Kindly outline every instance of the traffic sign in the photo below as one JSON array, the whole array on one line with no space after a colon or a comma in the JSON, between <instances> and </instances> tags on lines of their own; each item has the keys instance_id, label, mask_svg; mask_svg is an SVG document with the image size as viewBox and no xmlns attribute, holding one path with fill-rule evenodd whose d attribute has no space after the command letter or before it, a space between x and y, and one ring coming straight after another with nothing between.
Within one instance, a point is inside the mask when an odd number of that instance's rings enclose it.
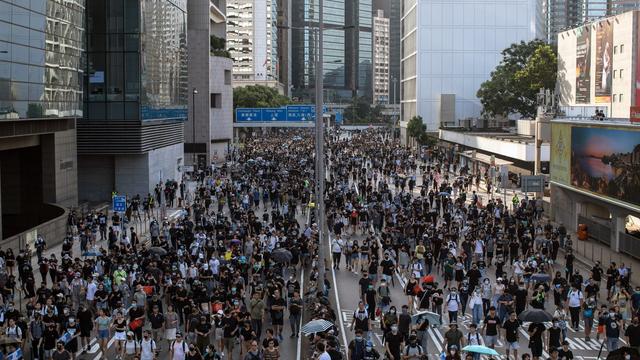
<instances>
[{"instance_id":1,"label":"traffic sign","mask_svg":"<svg viewBox=\"0 0 640 360\"><path fill-rule=\"evenodd\" d=\"M262 109L258 108L239 108L237 109L236 110L236 121L263 121L262 118Z\"/></svg>"},{"instance_id":2,"label":"traffic sign","mask_svg":"<svg viewBox=\"0 0 640 360\"><path fill-rule=\"evenodd\" d=\"M126 196L118 195L112 197L112 208L114 212L125 212L126 210Z\"/></svg>"},{"instance_id":3,"label":"traffic sign","mask_svg":"<svg viewBox=\"0 0 640 360\"><path fill-rule=\"evenodd\" d=\"M535 176L521 176L521 184L522 192L527 193L531 192L536 193L543 193L545 186L545 177L542 175Z\"/></svg>"},{"instance_id":4,"label":"traffic sign","mask_svg":"<svg viewBox=\"0 0 640 360\"><path fill-rule=\"evenodd\" d=\"M287 121L311 121L315 120L315 105L288 105L287 108Z\"/></svg>"},{"instance_id":5,"label":"traffic sign","mask_svg":"<svg viewBox=\"0 0 640 360\"><path fill-rule=\"evenodd\" d=\"M263 121L287 121L287 112L286 108L264 108L266 109L262 109L262 117Z\"/></svg>"}]
</instances>

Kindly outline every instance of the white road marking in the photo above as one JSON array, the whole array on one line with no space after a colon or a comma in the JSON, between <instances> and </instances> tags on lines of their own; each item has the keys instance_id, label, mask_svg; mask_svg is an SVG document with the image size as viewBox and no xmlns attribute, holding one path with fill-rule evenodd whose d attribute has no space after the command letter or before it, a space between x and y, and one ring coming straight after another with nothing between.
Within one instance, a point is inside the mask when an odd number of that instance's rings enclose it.
<instances>
[{"instance_id":1,"label":"white road marking","mask_svg":"<svg viewBox=\"0 0 640 360\"><path fill-rule=\"evenodd\" d=\"M301 359L301 342L302 336L298 336L297 338L296 359L299 360ZM304 292L304 266L301 266L300 282L301 296L301 300ZM309 221L306 222L309 223ZM302 325L301 323L300 326Z\"/></svg>"}]
</instances>

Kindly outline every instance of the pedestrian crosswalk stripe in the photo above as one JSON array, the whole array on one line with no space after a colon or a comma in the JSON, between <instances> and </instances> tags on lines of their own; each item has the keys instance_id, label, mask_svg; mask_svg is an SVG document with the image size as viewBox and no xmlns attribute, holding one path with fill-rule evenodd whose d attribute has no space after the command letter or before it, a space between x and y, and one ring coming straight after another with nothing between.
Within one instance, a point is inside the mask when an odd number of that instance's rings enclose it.
<instances>
[{"instance_id":1,"label":"pedestrian crosswalk stripe","mask_svg":"<svg viewBox=\"0 0 640 360\"><path fill-rule=\"evenodd\" d=\"M443 349L438 338L435 336L432 328L428 328L428 333L432 340L432 343L435 344L436 348L438 349L438 353L442 352L442 348Z\"/></svg>"}]
</instances>

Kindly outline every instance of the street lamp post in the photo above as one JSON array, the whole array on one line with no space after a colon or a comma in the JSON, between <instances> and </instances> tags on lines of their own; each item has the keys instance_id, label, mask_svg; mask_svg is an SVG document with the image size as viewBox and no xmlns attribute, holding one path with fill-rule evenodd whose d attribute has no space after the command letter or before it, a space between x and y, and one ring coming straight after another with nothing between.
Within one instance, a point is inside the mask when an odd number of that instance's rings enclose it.
<instances>
[{"instance_id":1,"label":"street lamp post","mask_svg":"<svg viewBox=\"0 0 640 360\"><path fill-rule=\"evenodd\" d=\"M315 92L316 98L316 120L315 124L316 140L316 169L315 173L316 177L316 193L318 232L319 260L320 264L319 269L319 281L324 285L325 269L325 249L321 248L325 245L325 233L324 229L325 225L324 192L325 171L324 152L324 129L323 106L323 0L319 0L319 16L317 41L316 76Z\"/></svg>"},{"instance_id":2,"label":"street lamp post","mask_svg":"<svg viewBox=\"0 0 640 360\"><path fill-rule=\"evenodd\" d=\"M191 148L193 159L194 170L195 170L196 162L196 141L195 137L196 131L196 124L195 119L196 119L195 115L196 109L195 97L198 93L198 92L197 88L193 88L192 93L192 107L193 111L192 118L192 144Z\"/></svg>"}]
</instances>

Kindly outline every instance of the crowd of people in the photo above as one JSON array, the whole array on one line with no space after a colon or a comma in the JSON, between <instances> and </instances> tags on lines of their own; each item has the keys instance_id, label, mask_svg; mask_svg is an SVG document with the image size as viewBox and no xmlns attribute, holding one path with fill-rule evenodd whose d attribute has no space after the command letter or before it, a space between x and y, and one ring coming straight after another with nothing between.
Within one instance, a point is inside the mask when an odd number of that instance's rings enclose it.
<instances>
[{"instance_id":1,"label":"crowd of people","mask_svg":"<svg viewBox=\"0 0 640 360\"><path fill-rule=\"evenodd\" d=\"M43 238L36 240L33 250L0 250L0 321L3 327L6 354L19 352L39 360L67 360L90 353L97 343L97 354L106 359L111 352L119 359L154 359L189 360L208 359L273 360L281 358L280 345L300 338L303 319L336 321L336 310L328 299L329 280L320 277L318 227L309 208L314 202L313 141L308 130L288 130L248 139L230 155L230 161L197 174L192 181L167 181L145 197L132 196L126 213L71 214L68 233L60 251L49 250ZM567 328L583 329L585 341L604 341L605 350L616 350L623 335L634 348L640 346L640 288L630 289L630 271L622 264L612 264L606 269L597 263L588 274L575 268L570 236L564 226L544 221L538 199L514 199L512 206L480 195L482 172L458 165L450 152L435 146L418 151L402 146L384 130L368 130L351 134L330 131L327 141L326 225L331 235L331 258L335 269L351 271L359 276L360 302L349 325L356 337L350 344L340 344L337 325L311 335L305 342L312 350L311 357L323 360L419 359L434 351L427 341L429 327L446 323L444 359L478 358L478 354L460 352L465 345L484 345L493 348L503 339L506 353L525 358L573 359L566 342ZM529 309L547 310L552 316L548 324L523 320L518 315ZM154 218L153 207L181 206L176 218ZM373 320L378 320L384 335L384 350L372 344ZM151 219L145 234L136 234L131 222ZM466 334L460 329L461 317L470 311L473 319ZM519 349L521 329L529 336L529 349ZM393 292L400 292L407 303L392 303ZM300 288L300 270L304 268L306 287ZM425 309L434 314L415 317Z\"/></svg>"},{"instance_id":2,"label":"crowd of people","mask_svg":"<svg viewBox=\"0 0 640 360\"><path fill-rule=\"evenodd\" d=\"M567 340L567 327L583 333L585 341L604 341L604 350L613 351L620 347L619 338L624 337L633 348L640 345L638 317L640 306L640 287L634 293L629 286L629 269L623 264L612 263L604 270L599 262L587 273L575 267L571 236L561 223L557 226L543 219L541 199L514 196L512 206L490 196L482 204L480 179L485 178L484 190L491 187L491 179L485 176L489 169L470 169L455 162L453 154L445 149L431 148L415 151L401 146L382 131L368 131L348 137L336 135L331 146L330 177L327 183L328 221L332 234L332 256L335 269L345 269L360 275L360 303L354 312L352 328L357 336L350 346L352 359L369 359L367 353L373 346L371 335L373 320L379 320L384 337L385 356L390 359L417 359L428 352L427 333L430 323L446 323L444 358L458 360L465 345L484 345L494 349L500 339L504 341L506 354L528 358L573 359ZM395 273L402 275L406 304L390 304L390 289L395 286ZM545 310L551 318L546 323L523 321L517 316L527 309ZM473 314L468 333L462 333L460 315ZM520 334L528 334L528 349L519 349ZM423 311L435 313L437 317L417 317L411 315ZM477 360L480 354L471 354Z\"/></svg>"},{"instance_id":3,"label":"crowd of people","mask_svg":"<svg viewBox=\"0 0 640 360\"><path fill-rule=\"evenodd\" d=\"M74 212L69 219L69 233L60 250L48 250L43 238L35 242L37 257L33 258L27 248L15 256L10 249L0 252L0 287L4 306L0 312L5 337L12 345L5 352L41 360L63 360L85 355L147 360L160 358L176 360L213 359L275 360L280 358L280 345L284 342L295 342L300 335L302 309L306 307L313 318L335 319L335 313L323 293L315 286L318 281L316 227L310 223L307 209L313 185L313 144L309 142L310 133L295 130L247 140L243 147L235 150L229 162L195 175L195 181L169 181L157 187L153 195L131 197L126 213L90 213L83 215ZM153 207L165 205L182 209L176 218L153 218ZM144 235L136 233L131 225L143 218L152 218ZM299 269L307 267L308 294L301 294Z\"/></svg>"}]
</instances>

